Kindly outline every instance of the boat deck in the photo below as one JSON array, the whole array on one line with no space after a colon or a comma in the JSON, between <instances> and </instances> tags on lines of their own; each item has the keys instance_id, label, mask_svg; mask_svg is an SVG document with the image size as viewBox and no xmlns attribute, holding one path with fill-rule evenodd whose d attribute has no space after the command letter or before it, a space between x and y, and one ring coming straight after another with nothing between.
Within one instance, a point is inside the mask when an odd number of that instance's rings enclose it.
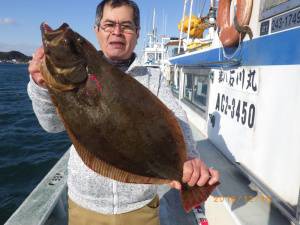
<instances>
[{"instance_id":1,"label":"boat deck","mask_svg":"<svg viewBox=\"0 0 300 225\"><path fill-rule=\"evenodd\" d=\"M251 225L288 225L292 224L272 203L272 198L261 193L258 189L242 171L225 157L202 133L192 126L194 137L197 143L197 148L201 158L210 167L212 166L220 172L220 184L205 204L206 214L210 225L230 225L234 224Z\"/></svg>"},{"instance_id":2,"label":"boat deck","mask_svg":"<svg viewBox=\"0 0 300 225\"><path fill-rule=\"evenodd\" d=\"M235 224L260 225L286 225L291 224L271 203L270 199L260 193L242 173L239 169L224 157L208 139L194 127L192 125L193 134L197 144L197 148L201 158L205 161L208 166L212 166L220 171L221 175L221 183L206 202L204 208L210 225L231 225ZM67 161L70 154L67 152L59 161L5 224L6 225L15 225L19 224L26 225L53 225L67 225L67 187L66 183L67 173ZM160 215L161 225L197 225L198 223L193 212L186 214L181 206L179 198L179 192L174 189L170 190L167 185L163 185L159 188L160 204Z\"/></svg>"}]
</instances>

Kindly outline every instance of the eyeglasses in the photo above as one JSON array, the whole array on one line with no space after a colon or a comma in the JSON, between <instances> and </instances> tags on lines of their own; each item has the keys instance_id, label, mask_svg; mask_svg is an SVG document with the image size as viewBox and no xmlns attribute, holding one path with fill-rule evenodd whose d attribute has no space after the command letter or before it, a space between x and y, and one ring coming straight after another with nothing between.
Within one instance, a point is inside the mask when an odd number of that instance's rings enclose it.
<instances>
[{"instance_id":1,"label":"eyeglasses","mask_svg":"<svg viewBox=\"0 0 300 225\"><path fill-rule=\"evenodd\" d=\"M136 33L137 27L133 24L129 22L117 23L118 22L108 21L106 22L105 22L99 26L102 30L109 33L113 33L115 29L117 26L118 25L122 33L132 34Z\"/></svg>"}]
</instances>

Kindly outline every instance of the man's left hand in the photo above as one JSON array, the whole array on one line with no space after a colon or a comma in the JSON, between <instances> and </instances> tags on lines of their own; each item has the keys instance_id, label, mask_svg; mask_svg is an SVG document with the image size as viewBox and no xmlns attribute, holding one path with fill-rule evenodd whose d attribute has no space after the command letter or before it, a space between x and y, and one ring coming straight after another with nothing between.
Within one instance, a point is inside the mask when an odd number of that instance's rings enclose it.
<instances>
[{"instance_id":1,"label":"man's left hand","mask_svg":"<svg viewBox=\"0 0 300 225\"><path fill-rule=\"evenodd\" d=\"M204 162L198 158L195 158L188 160L184 163L183 168L183 172L182 183L186 183L190 186L195 186L195 185L199 186L203 186L208 183L209 185L213 185L219 181L219 172L211 167L212 168L208 168ZM181 189L181 184L177 181L173 181L169 184L171 188L175 188L179 190Z\"/></svg>"}]
</instances>

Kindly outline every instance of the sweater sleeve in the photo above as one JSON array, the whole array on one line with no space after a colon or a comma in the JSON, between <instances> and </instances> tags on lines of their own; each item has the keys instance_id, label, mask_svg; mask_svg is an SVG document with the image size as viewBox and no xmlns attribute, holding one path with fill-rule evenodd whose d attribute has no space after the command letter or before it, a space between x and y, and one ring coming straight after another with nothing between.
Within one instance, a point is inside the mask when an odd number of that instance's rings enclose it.
<instances>
[{"instance_id":1,"label":"sweater sleeve","mask_svg":"<svg viewBox=\"0 0 300 225\"><path fill-rule=\"evenodd\" d=\"M30 100L31 98L33 110L42 128L46 131L50 133L56 133L61 132L65 130L64 126L62 122L58 116L55 108L51 101L48 91L48 90L37 85L33 80L31 76L30 75L30 80L27 87L27 90Z\"/></svg>"},{"instance_id":2,"label":"sweater sleeve","mask_svg":"<svg viewBox=\"0 0 300 225\"><path fill-rule=\"evenodd\" d=\"M158 96L163 103L174 113L180 125L183 132L183 133L187 147L188 153L188 158L192 158L196 157L199 158L199 155L196 150L196 146L188 120L186 113L176 100L172 93L170 88L167 85L165 79L161 75L160 81Z\"/></svg>"}]
</instances>

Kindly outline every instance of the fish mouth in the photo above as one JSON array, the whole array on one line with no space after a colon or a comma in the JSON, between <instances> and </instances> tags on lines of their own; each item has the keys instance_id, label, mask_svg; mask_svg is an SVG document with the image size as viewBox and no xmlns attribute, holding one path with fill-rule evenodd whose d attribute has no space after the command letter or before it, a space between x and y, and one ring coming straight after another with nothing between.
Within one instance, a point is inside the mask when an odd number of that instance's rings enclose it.
<instances>
[{"instance_id":1,"label":"fish mouth","mask_svg":"<svg viewBox=\"0 0 300 225\"><path fill-rule=\"evenodd\" d=\"M77 33L72 30L67 23L63 23L60 27L56 29L52 29L47 23L42 23L40 27L42 35L42 41L44 49L45 54L44 65L49 74L54 78L54 82L51 84L53 87L58 84L63 85L69 85L73 86L85 81L86 77L86 68L87 62L84 53L81 48L81 42L82 40Z\"/></svg>"},{"instance_id":2,"label":"fish mouth","mask_svg":"<svg viewBox=\"0 0 300 225\"><path fill-rule=\"evenodd\" d=\"M57 37L62 35L69 29L70 29L68 24L67 23L63 23L60 27L56 29L52 29L47 23L43 22L40 27L42 34L43 40L47 40L49 41Z\"/></svg>"}]
</instances>

